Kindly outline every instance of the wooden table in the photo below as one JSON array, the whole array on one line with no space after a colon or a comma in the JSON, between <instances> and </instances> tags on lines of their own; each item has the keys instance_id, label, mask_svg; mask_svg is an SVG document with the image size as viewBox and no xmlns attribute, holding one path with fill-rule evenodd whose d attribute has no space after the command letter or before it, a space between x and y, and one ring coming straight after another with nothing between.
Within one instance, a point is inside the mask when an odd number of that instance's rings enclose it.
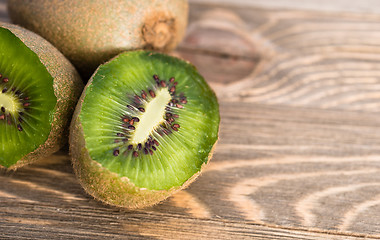
<instances>
[{"instance_id":1,"label":"wooden table","mask_svg":"<svg viewBox=\"0 0 380 240\"><path fill-rule=\"evenodd\" d=\"M41 162L14 172L1 172L0 177L0 238L19 239L224 239L380 239L380 6L378 1L338 1L286 0L270 1L192 0L188 35L175 53L193 62L216 91L220 101L221 120L220 139L209 167L190 187L157 206L137 211L127 211L103 205L84 193L73 174L68 153L64 150ZM4 0L0 0L0 20L8 21Z\"/></svg>"}]
</instances>

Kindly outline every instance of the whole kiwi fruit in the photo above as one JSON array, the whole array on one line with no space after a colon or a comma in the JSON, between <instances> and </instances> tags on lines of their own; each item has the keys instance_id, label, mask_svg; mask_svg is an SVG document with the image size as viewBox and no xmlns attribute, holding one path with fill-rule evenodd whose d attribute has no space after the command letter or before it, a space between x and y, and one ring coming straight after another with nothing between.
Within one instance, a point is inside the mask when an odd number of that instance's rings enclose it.
<instances>
[{"instance_id":1,"label":"whole kiwi fruit","mask_svg":"<svg viewBox=\"0 0 380 240\"><path fill-rule=\"evenodd\" d=\"M219 124L220 120L218 103L215 94L203 78L190 63L161 53L146 51L130 51L122 53L98 68L87 84L76 107L70 128L70 150L75 172L84 189L97 199L111 205L132 209L154 205L187 186L199 175L202 169L209 161L218 138Z\"/></svg>"},{"instance_id":2,"label":"whole kiwi fruit","mask_svg":"<svg viewBox=\"0 0 380 240\"><path fill-rule=\"evenodd\" d=\"M0 23L0 133L0 168L15 169L49 155L57 151L67 142L68 134L68 128L75 105L84 87L82 80L72 64L52 45L41 37L34 33L21 27L6 23Z\"/></svg>"},{"instance_id":3,"label":"whole kiwi fruit","mask_svg":"<svg viewBox=\"0 0 380 240\"><path fill-rule=\"evenodd\" d=\"M124 50L143 49L141 48L163 51L173 50L183 38L187 24L188 12L188 0L82 0L78 1L66 0L8 0L8 9L11 20L16 23L41 35L55 46L74 64L83 76L89 77L98 66Z\"/></svg>"}]
</instances>

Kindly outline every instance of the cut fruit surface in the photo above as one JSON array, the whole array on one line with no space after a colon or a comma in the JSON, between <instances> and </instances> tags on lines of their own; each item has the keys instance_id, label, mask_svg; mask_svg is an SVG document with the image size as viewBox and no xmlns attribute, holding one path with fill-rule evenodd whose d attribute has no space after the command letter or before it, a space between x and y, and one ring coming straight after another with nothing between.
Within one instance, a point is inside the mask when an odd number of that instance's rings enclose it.
<instances>
[{"instance_id":1,"label":"cut fruit surface","mask_svg":"<svg viewBox=\"0 0 380 240\"><path fill-rule=\"evenodd\" d=\"M182 60L162 54L142 51L124 53L98 68L82 94L80 110L76 109L78 118L74 119L83 131L84 146L90 158L106 169L141 189L158 190L168 190L174 187L180 187L194 175L200 171L203 164L207 163L212 149L218 138L219 120L219 109L216 97L214 93L192 65ZM74 138L71 144L76 143Z\"/></svg>"},{"instance_id":2,"label":"cut fruit surface","mask_svg":"<svg viewBox=\"0 0 380 240\"><path fill-rule=\"evenodd\" d=\"M51 129L52 117L55 112L57 99L54 93L53 82L53 78L42 63L37 55L30 49L17 37L12 32L7 29L0 27L0 123L0 165L8 167L14 164L23 157L36 149L47 140Z\"/></svg>"}]
</instances>

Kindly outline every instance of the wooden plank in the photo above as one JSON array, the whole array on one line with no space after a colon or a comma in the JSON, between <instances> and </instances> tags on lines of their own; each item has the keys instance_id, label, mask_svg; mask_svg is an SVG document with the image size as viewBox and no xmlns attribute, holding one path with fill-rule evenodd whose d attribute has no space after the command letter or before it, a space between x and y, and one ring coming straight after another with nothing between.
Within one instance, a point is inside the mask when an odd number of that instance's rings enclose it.
<instances>
[{"instance_id":1,"label":"wooden plank","mask_svg":"<svg viewBox=\"0 0 380 240\"><path fill-rule=\"evenodd\" d=\"M9 22L9 18L7 13L6 11L6 7L5 0L1 0L0 3L0 21L5 22Z\"/></svg>"},{"instance_id":2,"label":"wooden plank","mask_svg":"<svg viewBox=\"0 0 380 240\"><path fill-rule=\"evenodd\" d=\"M346 6L347 1L329 2L324 5L317 1L238 1L233 5L191 0L190 22L186 37L174 54L191 61L201 72L215 90L220 100L221 120L220 139L209 167L193 185L157 206L137 211L127 211L103 205L85 194L73 174L67 149L38 163L15 172L0 171L0 238L15 239L105 239L145 238L160 239L232 239L380 239L380 147L380 76L379 71L380 15L359 12L376 12L377 4L370 11L366 4L372 0L359 1ZM0 0L0 20L8 21L4 0ZM331 7L328 13L316 11ZM358 11L352 10L353 6L359 6Z\"/></svg>"},{"instance_id":3,"label":"wooden plank","mask_svg":"<svg viewBox=\"0 0 380 240\"><path fill-rule=\"evenodd\" d=\"M249 8L238 8L233 12L226 8L208 9L202 5L196 7L196 13L191 18L188 34L180 48L183 57L193 62L212 84L221 98L236 101L240 100L270 104L291 104L303 106L346 109L356 111L370 108L374 111L378 111L379 105L378 54L380 50L378 42L380 29L379 16L360 16L353 14L344 14L336 15L312 12L271 10L265 11ZM219 58L214 64L210 64L210 48L214 56L218 54ZM194 53L193 49L198 49L199 53ZM207 50L202 56L203 48Z\"/></svg>"},{"instance_id":4,"label":"wooden plank","mask_svg":"<svg viewBox=\"0 0 380 240\"><path fill-rule=\"evenodd\" d=\"M42 162L15 172L2 173L1 177L2 187L0 193L0 238L35 239L40 238L89 239L100 239L109 238L122 239L126 237L131 238L152 237L162 239L174 239L180 235L181 239L208 238L229 239L233 238L244 239L252 238L265 239L355 239L366 235L332 230L320 230L292 227L279 227L274 224L260 223L229 216L234 207L225 196L226 191L214 189L215 184L225 189L230 184L231 176L237 173L248 173L247 167L258 168L273 168L269 163L252 161L248 161L240 166L226 166L226 162L215 161L204 175L203 179L182 193L173 197L164 203L148 209L136 211L127 211L105 206L85 195L75 179L69 162L69 158L64 151ZM224 175L221 182L217 182L217 178L212 177L212 174ZM208 189L198 190L210 178L212 182L207 184ZM314 164L328 164L328 160L318 159ZM282 165L293 164L298 161L293 159ZM195 210L203 214L194 214ZM211 212L208 216L205 211ZM354 172L349 170L345 173Z\"/></svg>"},{"instance_id":5,"label":"wooden plank","mask_svg":"<svg viewBox=\"0 0 380 240\"><path fill-rule=\"evenodd\" d=\"M342 12L369 13L373 13L380 14L380 8L379 1L375 0L363 0L359 1L343 0L336 1L324 0L317 0L319 1L311 0L189 0L190 3L197 4L207 4L217 6L230 6L263 8L268 9L276 9L299 10L313 11L334 12Z\"/></svg>"}]
</instances>

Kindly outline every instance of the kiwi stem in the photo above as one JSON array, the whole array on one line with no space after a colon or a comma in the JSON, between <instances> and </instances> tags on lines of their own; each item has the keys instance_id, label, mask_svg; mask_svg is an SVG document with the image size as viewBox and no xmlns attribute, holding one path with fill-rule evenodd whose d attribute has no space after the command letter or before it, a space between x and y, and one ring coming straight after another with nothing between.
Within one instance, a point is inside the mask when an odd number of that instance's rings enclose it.
<instances>
[{"instance_id":1,"label":"kiwi stem","mask_svg":"<svg viewBox=\"0 0 380 240\"><path fill-rule=\"evenodd\" d=\"M142 29L142 36L146 43L146 45L154 49L159 49L164 50L169 48L172 43L175 33L176 33L175 28L174 19L169 18L161 14L156 14L158 15L154 15L146 21Z\"/></svg>"},{"instance_id":2,"label":"kiwi stem","mask_svg":"<svg viewBox=\"0 0 380 240\"><path fill-rule=\"evenodd\" d=\"M167 24L162 22L157 24L156 24L154 28L154 32L156 33L156 38L154 42L153 43L154 47L159 48L163 48L169 43L171 39L171 35L170 30Z\"/></svg>"},{"instance_id":3,"label":"kiwi stem","mask_svg":"<svg viewBox=\"0 0 380 240\"><path fill-rule=\"evenodd\" d=\"M157 127L165 121L165 109L167 105L171 100L171 96L167 88L162 88L155 93L155 97L150 101L145 109L145 111L140 118L140 121L136 127L136 130L132 137L131 142L134 144L145 142L152 133L156 127Z\"/></svg>"}]
</instances>

